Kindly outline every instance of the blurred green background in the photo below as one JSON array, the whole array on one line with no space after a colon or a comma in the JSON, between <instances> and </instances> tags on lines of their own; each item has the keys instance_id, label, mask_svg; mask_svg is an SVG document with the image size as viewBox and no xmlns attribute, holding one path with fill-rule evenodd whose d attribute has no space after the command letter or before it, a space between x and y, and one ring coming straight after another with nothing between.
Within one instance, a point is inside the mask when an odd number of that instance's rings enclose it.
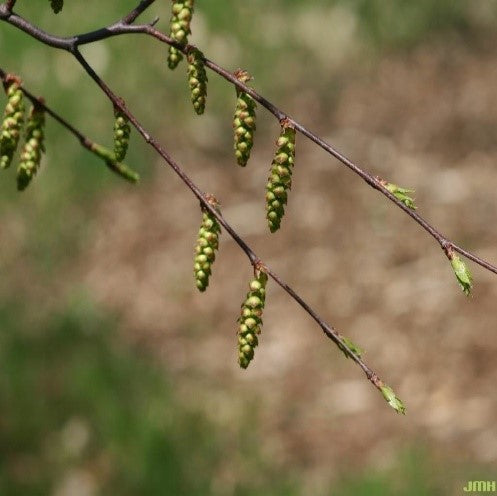
<instances>
[{"instance_id":1,"label":"blurred green background","mask_svg":"<svg viewBox=\"0 0 497 496\"><path fill-rule=\"evenodd\" d=\"M14 169L1 173L0 194L0 495L411 495L461 494L467 480L494 480L497 448L494 354L496 346L494 306L496 281L476 268L482 291L466 305L441 255L422 232L304 140L284 232L269 240L265 233L261 191L270 161L278 123L261 111L252 167L238 171L230 154L234 89L210 73L208 110L201 119L193 115L182 65L174 73L166 69L166 47L140 35L114 38L83 49L91 64L200 185L220 197L228 220L323 314L368 350L367 359L395 387L408 406L407 418L395 417L355 369L343 359L285 295L274 292L274 313L269 314L254 369L242 375L234 362L234 322L251 268L226 237L207 296L196 294L191 280L190 251L198 224L198 204L134 133L127 162L143 175L139 186L125 185L54 122L47 122L47 152L39 176L22 196L15 189ZM198 1L191 40L228 70L243 66L255 76L253 87L316 131L337 141L344 151L403 186L415 186L426 215L467 246L496 261L495 200L497 123L494 40L497 23L496 1L319 0L231 1ZM4 23L0 24L0 66L22 76L26 86L95 141L111 145L112 107L68 54L53 51ZM137 2L68 2L57 17L44 2L17 1L16 11L47 31L63 35L88 31L117 20ZM156 2L142 18L162 17L157 27L167 31L167 2ZM266 338L271 328L282 332Z\"/></svg>"}]
</instances>

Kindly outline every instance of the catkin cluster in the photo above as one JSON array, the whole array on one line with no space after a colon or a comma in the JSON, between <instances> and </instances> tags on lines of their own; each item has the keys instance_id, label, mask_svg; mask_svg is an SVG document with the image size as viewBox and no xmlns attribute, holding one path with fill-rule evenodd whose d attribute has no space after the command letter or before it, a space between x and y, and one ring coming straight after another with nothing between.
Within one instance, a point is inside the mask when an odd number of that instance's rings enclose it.
<instances>
[{"instance_id":1,"label":"catkin cluster","mask_svg":"<svg viewBox=\"0 0 497 496\"><path fill-rule=\"evenodd\" d=\"M249 283L249 291L241 308L241 315L239 319L238 338L238 360L240 367L246 369L250 363L254 356L255 347L258 345L258 334L260 334L262 325L262 316L265 303L266 284L268 278L266 273L261 270L257 270L256 277Z\"/></svg>"},{"instance_id":2,"label":"catkin cluster","mask_svg":"<svg viewBox=\"0 0 497 496\"><path fill-rule=\"evenodd\" d=\"M215 252L218 248L219 244L219 236L221 229L217 220L207 209L203 209L201 226L199 230L198 237L195 248L194 267L194 274L197 288L203 293L208 286L212 268L216 256ZM213 206L217 208L218 204L212 195L208 200Z\"/></svg>"},{"instance_id":3,"label":"catkin cluster","mask_svg":"<svg viewBox=\"0 0 497 496\"><path fill-rule=\"evenodd\" d=\"M288 192L291 188L292 173L294 164L295 154L295 129L287 120L283 121L280 135L276 143L278 148L273 159L271 169L266 188L266 207L268 224L269 228L272 233L279 229L284 212L284 206L287 204Z\"/></svg>"},{"instance_id":4,"label":"catkin cluster","mask_svg":"<svg viewBox=\"0 0 497 496\"><path fill-rule=\"evenodd\" d=\"M10 77L5 84L5 89L8 99L4 114L0 132L0 168L8 168L12 161L13 157L18 145L24 120L24 112L25 110L22 91L20 87L20 81L14 77Z\"/></svg>"},{"instance_id":5,"label":"catkin cluster","mask_svg":"<svg viewBox=\"0 0 497 496\"><path fill-rule=\"evenodd\" d=\"M207 95L207 84L208 80L205 68L203 52L193 46L189 51L187 56L188 66L188 78L191 94L191 99L195 112L199 115L204 114Z\"/></svg>"},{"instance_id":6,"label":"catkin cluster","mask_svg":"<svg viewBox=\"0 0 497 496\"><path fill-rule=\"evenodd\" d=\"M24 190L29 184L37 172L40 166L42 154L45 150L44 145L44 137L45 115L44 109L38 105L34 105L31 110L28 119L26 129L26 138L25 143L21 152L19 165L17 171L17 187L19 191Z\"/></svg>"},{"instance_id":7,"label":"catkin cluster","mask_svg":"<svg viewBox=\"0 0 497 496\"><path fill-rule=\"evenodd\" d=\"M188 43L188 35L191 34L191 21L194 9L194 0L173 0L172 5L172 10L170 22L170 37L183 46ZM170 69L175 69L179 63L183 58L183 56L177 48L170 46L169 48L168 65Z\"/></svg>"},{"instance_id":8,"label":"catkin cluster","mask_svg":"<svg viewBox=\"0 0 497 496\"><path fill-rule=\"evenodd\" d=\"M125 158L127 151L129 143L129 138L131 130L128 117L119 109L116 107L114 111L115 116L114 127L114 153L116 161L121 162Z\"/></svg>"},{"instance_id":9,"label":"catkin cluster","mask_svg":"<svg viewBox=\"0 0 497 496\"><path fill-rule=\"evenodd\" d=\"M233 123L234 135L234 145L235 155L238 165L245 166L248 162L253 144L254 135L256 128L256 103L251 96L237 88L237 100ZM235 77L244 83L250 80L251 76L245 71L239 70L235 72Z\"/></svg>"},{"instance_id":10,"label":"catkin cluster","mask_svg":"<svg viewBox=\"0 0 497 496\"><path fill-rule=\"evenodd\" d=\"M50 0L51 6L52 9L55 14L59 13L62 9L64 4L64 0Z\"/></svg>"}]
</instances>

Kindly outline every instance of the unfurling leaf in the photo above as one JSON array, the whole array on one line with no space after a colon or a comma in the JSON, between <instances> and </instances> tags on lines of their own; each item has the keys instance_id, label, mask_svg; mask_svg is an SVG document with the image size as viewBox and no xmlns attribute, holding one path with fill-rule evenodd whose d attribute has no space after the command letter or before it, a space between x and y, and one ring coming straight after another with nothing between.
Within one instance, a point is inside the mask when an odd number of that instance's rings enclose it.
<instances>
[{"instance_id":1,"label":"unfurling leaf","mask_svg":"<svg viewBox=\"0 0 497 496\"><path fill-rule=\"evenodd\" d=\"M398 413L405 415L406 409L402 401L398 398L393 390L388 385L382 385L380 389L385 399L392 408Z\"/></svg>"},{"instance_id":2,"label":"unfurling leaf","mask_svg":"<svg viewBox=\"0 0 497 496\"><path fill-rule=\"evenodd\" d=\"M453 269L458 282L462 290L466 296L469 296L473 287L471 274L465 262L455 253L452 252L448 255Z\"/></svg>"},{"instance_id":3,"label":"unfurling leaf","mask_svg":"<svg viewBox=\"0 0 497 496\"><path fill-rule=\"evenodd\" d=\"M349 339L343 336L340 336L342 340L346 345L357 357L361 358L364 352L364 350L362 349L354 343ZM340 344L338 344L339 349L342 351L347 358L350 358L349 352Z\"/></svg>"},{"instance_id":4,"label":"unfurling leaf","mask_svg":"<svg viewBox=\"0 0 497 496\"><path fill-rule=\"evenodd\" d=\"M403 188L395 184L386 182L383 182L384 187L391 193L400 201L407 207L414 210L418 207L415 206L415 201L410 195L410 193L414 193L416 190Z\"/></svg>"}]
</instances>

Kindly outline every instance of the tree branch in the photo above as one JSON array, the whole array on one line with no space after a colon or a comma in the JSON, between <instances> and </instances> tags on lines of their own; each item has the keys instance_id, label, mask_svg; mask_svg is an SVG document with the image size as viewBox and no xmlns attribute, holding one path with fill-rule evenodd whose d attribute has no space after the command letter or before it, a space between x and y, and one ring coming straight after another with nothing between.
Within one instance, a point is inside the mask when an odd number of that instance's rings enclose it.
<instances>
[{"instance_id":1,"label":"tree branch","mask_svg":"<svg viewBox=\"0 0 497 496\"><path fill-rule=\"evenodd\" d=\"M450 249L459 253L486 269L497 275L497 266L464 249L446 237L419 214L408 207L387 189L380 178L368 172L343 154L330 144L286 113L264 97L242 82L231 73L211 60L204 58L205 65L241 90L248 94L276 117L280 121L286 118L298 131L350 169L364 180L368 185L377 190L385 196L414 220L439 243L446 255ZM186 54L193 45L180 46L170 38L151 26L136 27L164 43L174 46Z\"/></svg>"},{"instance_id":2,"label":"tree branch","mask_svg":"<svg viewBox=\"0 0 497 496\"><path fill-rule=\"evenodd\" d=\"M203 207L209 211L217 220L244 252L254 267L264 266L264 271L311 316L318 324L326 336L330 339L356 363L363 371L370 382L379 389L384 385L375 372L352 350L341 334L321 318L318 313L314 310L275 272L261 260L248 244L243 240L235 230L224 218L220 212L209 202L207 197L189 177L180 166L170 155L144 128L124 104L123 100L113 93L106 83L100 78L80 53L76 51L75 56L85 70L104 92L115 106L123 112L141 135L167 163L187 186L198 199ZM46 104L41 102L27 89L21 86L23 93L32 101L40 105L47 113L61 124L70 132L75 135L83 146L91 151L93 142L85 136ZM8 74L0 67L0 79L4 80Z\"/></svg>"},{"instance_id":3,"label":"tree branch","mask_svg":"<svg viewBox=\"0 0 497 496\"><path fill-rule=\"evenodd\" d=\"M33 104L42 109L56 121L60 123L65 129L75 136L83 147L88 150L93 152L97 144L78 130L66 120L62 116L46 105L45 101L37 97L23 86L21 84L20 88L24 94ZM0 66L0 81L5 82L8 75Z\"/></svg>"},{"instance_id":4,"label":"tree branch","mask_svg":"<svg viewBox=\"0 0 497 496\"><path fill-rule=\"evenodd\" d=\"M127 116L132 124L143 137L175 172L209 212L215 217L248 257L254 268L263 265L268 275L302 307L318 324L326 336L330 339L363 370L367 377L385 396L384 384L378 377L351 348L346 339L330 325L325 322L300 296L273 271L262 262L250 247L210 203L204 194L163 147L150 134L128 109L124 103L97 74L80 53L78 47L87 44L124 34L144 33L185 53L194 45L183 46L153 27L156 21L142 25L131 24L156 0L141 0L133 10L114 24L97 30L70 37L58 37L45 32L13 12L15 0L8 0L0 5L0 19L16 27L44 44L72 53L84 69L107 96L114 106ZM420 215L405 205L386 188L383 181L365 170L341 153L337 149L281 110L268 100L210 59L204 58L205 65L239 89L248 94L276 117L279 121L286 119L301 133L358 175L369 185L380 192L412 218L439 243L447 256L453 251L457 252L497 275L497 267L460 247L447 238ZM79 139L81 144L91 150L91 141L46 105L42 104L43 109ZM23 89L28 98L35 99L31 93ZM0 76L4 79L5 73L0 70Z\"/></svg>"},{"instance_id":5,"label":"tree branch","mask_svg":"<svg viewBox=\"0 0 497 496\"><path fill-rule=\"evenodd\" d=\"M419 214L408 207L387 189L384 185L382 179L368 172L343 154L330 144L261 95L253 89L237 79L233 74L206 57L205 65L236 87L248 94L276 117L280 121L286 118L298 131L350 169L360 177L370 186L380 192L408 215L436 240L447 256L451 250L459 253L487 270L497 274L497 266L466 250L449 239ZM154 22L142 25L130 24L156 0L142 0L138 6L122 19L111 25L94 31L67 38L54 36L41 30L13 12L8 7L8 2L0 6L0 19L5 21L17 27L36 39L50 46L71 52L77 57L77 48L82 45L92 43L125 34L145 34L174 47L186 54L194 45L181 45L168 36L153 27Z\"/></svg>"},{"instance_id":6,"label":"tree branch","mask_svg":"<svg viewBox=\"0 0 497 496\"><path fill-rule=\"evenodd\" d=\"M149 7L156 1L154 0L142 0L139 5L123 18L121 22L122 24L127 25L132 24L138 17L140 15Z\"/></svg>"}]
</instances>

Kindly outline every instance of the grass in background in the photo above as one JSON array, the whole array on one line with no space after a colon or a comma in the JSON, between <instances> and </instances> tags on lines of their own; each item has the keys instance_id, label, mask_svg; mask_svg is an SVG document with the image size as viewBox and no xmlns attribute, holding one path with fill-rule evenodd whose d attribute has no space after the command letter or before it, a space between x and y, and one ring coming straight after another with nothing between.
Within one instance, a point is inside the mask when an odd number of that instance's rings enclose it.
<instances>
[{"instance_id":1,"label":"grass in background","mask_svg":"<svg viewBox=\"0 0 497 496\"><path fill-rule=\"evenodd\" d=\"M35 326L18 321L20 309L14 305L0 309L2 328L0 340L0 494L5 496L24 495L71 494L71 485L86 485L89 494L150 495L210 495L229 494L239 496L263 495L286 496L305 494L299 483L299 466L277 471L261 454L257 426L257 411L251 411L238 434L230 440L200 412L193 411L176 400L171 384L160 370L136 349L129 348L116 338L113 320L96 315L94 307L83 301L69 306L65 313L53 316ZM363 474L348 474L337 484L331 485L323 494L342 496L427 496L445 494L443 487L450 487L450 481L441 481L430 465L429 454L415 450L398 458L396 465L385 472L370 471ZM230 462L235 450L240 466ZM222 476L227 465L231 472Z\"/></svg>"},{"instance_id":2,"label":"grass in background","mask_svg":"<svg viewBox=\"0 0 497 496\"><path fill-rule=\"evenodd\" d=\"M87 494L152 495L197 495L218 494L215 478L221 466L228 463L233 451L224 437L201 413L191 410L175 400L171 385L165 378L165 374L137 350L126 347L115 335L116 322L96 315L94 308L83 300L67 309L64 313L52 316L44 322L25 324L17 320L22 310L14 305L2 308L0 315L2 332L0 338L0 494L7 496L20 494L25 495L70 494L70 484L84 484L94 489ZM293 494L285 476L277 476L271 466L262 463L256 447L257 432L241 432L236 440L237 450L246 464L256 467L259 475L253 484L232 475L234 492L239 495L260 494L252 491L251 487L266 486L265 494Z\"/></svg>"},{"instance_id":3,"label":"grass in background","mask_svg":"<svg viewBox=\"0 0 497 496\"><path fill-rule=\"evenodd\" d=\"M88 494L151 495L214 495L227 494L239 496L263 495L286 496L306 494L300 481L300 467L275 468L277 464L262 455L257 409L248 412L234 438L228 438L219 426L215 426L200 412L188 408L175 398L173 385L149 359L116 338L116 322L98 315L94 307L82 298L68 305L66 311L35 324L19 322L20 308L13 305L0 309L0 412L0 494L29 496L53 494L71 495L71 485L85 486ZM373 471L345 474L342 480L319 493L340 496L433 496L450 493L450 474L438 466L435 472L428 453L421 450L413 450L397 458L395 466L383 472Z\"/></svg>"}]
</instances>

